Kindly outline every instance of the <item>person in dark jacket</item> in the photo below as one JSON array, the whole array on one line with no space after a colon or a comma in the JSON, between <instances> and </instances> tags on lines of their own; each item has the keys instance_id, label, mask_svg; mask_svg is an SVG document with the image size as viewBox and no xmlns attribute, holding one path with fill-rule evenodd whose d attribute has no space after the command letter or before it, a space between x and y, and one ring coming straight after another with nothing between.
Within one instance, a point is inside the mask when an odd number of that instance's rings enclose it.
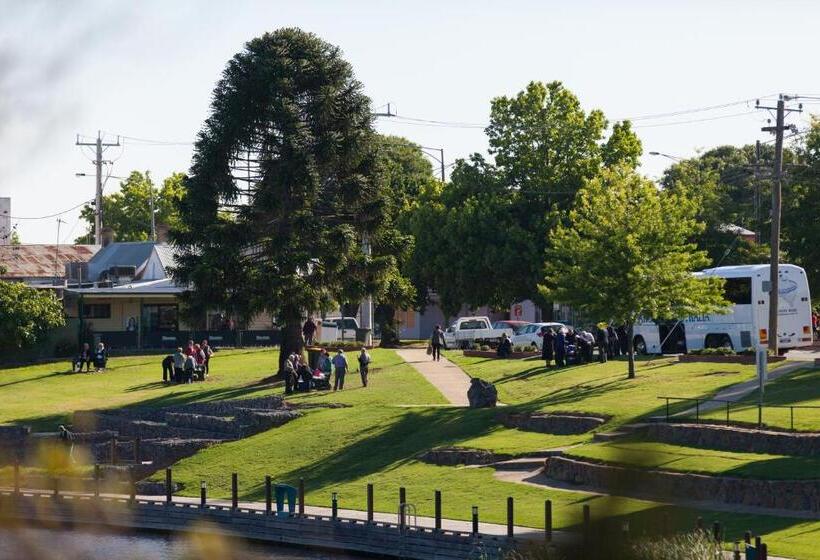
<instances>
[{"instance_id":1,"label":"person in dark jacket","mask_svg":"<svg viewBox=\"0 0 820 560\"><path fill-rule=\"evenodd\" d=\"M93 358L89 343L84 343L79 353L75 358L72 364L72 370L78 372L82 371L83 364L85 364L87 373L89 373Z\"/></svg>"},{"instance_id":2,"label":"person in dark jacket","mask_svg":"<svg viewBox=\"0 0 820 560\"><path fill-rule=\"evenodd\" d=\"M503 334L497 350L497 356L500 358L509 358L512 353L512 343L510 339L505 332Z\"/></svg>"},{"instance_id":3,"label":"person in dark jacket","mask_svg":"<svg viewBox=\"0 0 820 560\"><path fill-rule=\"evenodd\" d=\"M441 357L441 351L445 344L444 333L440 325L436 325L432 333L430 338L430 342L432 350L432 357L434 361L440 361Z\"/></svg>"},{"instance_id":4,"label":"person in dark jacket","mask_svg":"<svg viewBox=\"0 0 820 560\"><path fill-rule=\"evenodd\" d=\"M162 361L162 374L164 383L168 383L174 380L174 355L167 355Z\"/></svg>"},{"instance_id":5,"label":"person in dark jacket","mask_svg":"<svg viewBox=\"0 0 820 560\"><path fill-rule=\"evenodd\" d=\"M551 367L554 356L554 351L555 333L553 329L549 327L542 327L542 358L546 363L546 367Z\"/></svg>"},{"instance_id":6,"label":"person in dark jacket","mask_svg":"<svg viewBox=\"0 0 820 560\"><path fill-rule=\"evenodd\" d=\"M609 338L607 330L605 324L598 324L597 343L600 363L606 363L609 351Z\"/></svg>"},{"instance_id":7,"label":"person in dark jacket","mask_svg":"<svg viewBox=\"0 0 820 560\"><path fill-rule=\"evenodd\" d=\"M619 347L620 349L618 338L614 328L611 325L606 328L607 332L609 341L608 350L608 358L616 358L619 354Z\"/></svg>"},{"instance_id":8,"label":"person in dark jacket","mask_svg":"<svg viewBox=\"0 0 820 560\"><path fill-rule=\"evenodd\" d=\"M616 328L616 333L618 337L620 348L620 353L624 356L628 355L628 334L625 326L622 325Z\"/></svg>"},{"instance_id":9,"label":"person in dark jacket","mask_svg":"<svg viewBox=\"0 0 820 560\"><path fill-rule=\"evenodd\" d=\"M566 365L566 336L564 330L560 329L557 334L555 338L555 351L556 367L562 367Z\"/></svg>"}]
</instances>

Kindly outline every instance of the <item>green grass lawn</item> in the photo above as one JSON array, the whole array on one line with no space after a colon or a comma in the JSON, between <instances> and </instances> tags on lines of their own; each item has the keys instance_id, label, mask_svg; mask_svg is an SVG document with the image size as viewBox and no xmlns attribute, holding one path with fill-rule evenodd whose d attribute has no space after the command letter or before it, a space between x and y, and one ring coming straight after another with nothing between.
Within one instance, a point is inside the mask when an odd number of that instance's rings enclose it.
<instances>
[{"instance_id":1,"label":"green grass lawn","mask_svg":"<svg viewBox=\"0 0 820 560\"><path fill-rule=\"evenodd\" d=\"M654 468L676 471L747 478L787 480L804 479L815 479L820 477L820 458L787 456L719 451L652 442L630 441L613 442L580 446L570 450L569 455L640 468Z\"/></svg>"},{"instance_id":2,"label":"green grass lawn","mask_svg":"<svg viewBox=\"0 0 820 560\"><path fill-rule=\"evenodd\" d=\"M806 368L789 374L767 384L764 390L763 422L766 426L789 429L793 426L795 430L820 430L820 369ZM739 403L730 406L730 420L754 424L758 423L758 392L754 391ZM726 414L725 409L708 413L705 417L725 421ZM818 408L795 408L792 412L787 406L813 406Z\"/></svg>"}]
</instances>

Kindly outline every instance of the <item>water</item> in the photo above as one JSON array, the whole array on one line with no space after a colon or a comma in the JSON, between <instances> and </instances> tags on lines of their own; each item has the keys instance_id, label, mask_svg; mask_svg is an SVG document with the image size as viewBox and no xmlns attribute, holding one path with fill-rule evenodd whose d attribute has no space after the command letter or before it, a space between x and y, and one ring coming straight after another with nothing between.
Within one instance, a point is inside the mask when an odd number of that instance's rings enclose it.
<instances>
[{"instance_id":1,"label":"water","mask_svg":"<svg viewBox=\"0 0 820 560\"><path fill-rule=\"evenodd\" d=\"M94 531L83 529L59 529L27 527L10 529L0 527L0 560L192 560L196 559L239 560L358 560L356 556L298 548L252 544L241 541L213 535L169 535L153 533L136 533L128 534Z\"/></svg>"}]
</instances>

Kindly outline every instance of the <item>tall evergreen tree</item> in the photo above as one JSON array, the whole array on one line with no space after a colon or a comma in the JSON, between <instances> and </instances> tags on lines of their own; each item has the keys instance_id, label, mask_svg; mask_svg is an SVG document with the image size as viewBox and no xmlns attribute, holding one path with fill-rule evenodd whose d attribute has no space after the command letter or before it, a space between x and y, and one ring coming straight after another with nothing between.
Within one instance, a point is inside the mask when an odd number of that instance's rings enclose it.
<instances>
[{"instance_id":1,"label":"tall evergreen tree","mask_svg":"<svg viewBox=\"0 0 820 560\"><path fill-rule=\"evenodd\" d=\"M355 301L368 292L377 291L396 263L390 255L376 252L369 258L361 250L362 237L381 238L386 226L386 189L380 175L369 100L339 48L297 28L281 29L252 40L230 60L213 93L211 112L197 138L186 195L181 204L182 227L172 234L181 251L175 278L192 286L184 301L189 314L216 306L246 319L262 312L271 313L284 328L279 367L289 352L302 350L300 323L310 311L327 309L336 302Z\"/></svg>"}]
</instances>

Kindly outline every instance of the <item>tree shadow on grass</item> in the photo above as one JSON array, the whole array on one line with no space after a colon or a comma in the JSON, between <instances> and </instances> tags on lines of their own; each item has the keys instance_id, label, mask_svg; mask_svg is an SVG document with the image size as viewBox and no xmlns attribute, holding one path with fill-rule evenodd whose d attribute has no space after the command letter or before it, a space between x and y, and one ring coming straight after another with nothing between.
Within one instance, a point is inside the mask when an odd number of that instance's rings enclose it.
<instances>
[{"instance_id":1,"label":"tree shadow on grass","mask_svg":"<svg viewBox=\"0 0 820 560\"><path fill-rule=\"evenodd\" d=\"M42 381L48 378L66 375L75 375L81 372L73 372L69 370L67 371L56 371L39 376L35 377L29 377L22 379L5 383L0 384L0 388L32 382L37 382Z\"/></svg>"}]
</instances>

